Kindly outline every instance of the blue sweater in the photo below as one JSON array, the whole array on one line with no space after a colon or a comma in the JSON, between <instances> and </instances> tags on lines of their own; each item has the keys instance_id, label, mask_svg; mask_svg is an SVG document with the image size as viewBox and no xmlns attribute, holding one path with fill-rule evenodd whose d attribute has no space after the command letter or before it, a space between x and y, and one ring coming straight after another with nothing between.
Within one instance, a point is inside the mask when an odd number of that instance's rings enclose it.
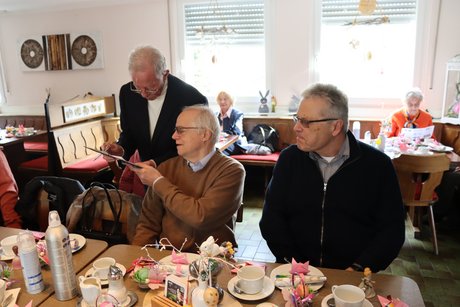
<instances>
[{"instance_id":1,"label":"blue sweater","mask_svg":"<svg viewBox=\"0 0 460 307\"><path fill-rule=\"evenodd\" d=\"M397 256L405 239L404 210L399 186L394 168L389 157L364 143L358 142L349 131L350 156L325 185L319 168L314 160L294 145L283 150L276 165L267 192L260 227L263 236L278 262L284 262L284 257L289 260L293 257L298 261L308 261L315 266L344 269L356 263L364 267L370 267L373 272L385 269Z\"/></svg>"}]
</instances>

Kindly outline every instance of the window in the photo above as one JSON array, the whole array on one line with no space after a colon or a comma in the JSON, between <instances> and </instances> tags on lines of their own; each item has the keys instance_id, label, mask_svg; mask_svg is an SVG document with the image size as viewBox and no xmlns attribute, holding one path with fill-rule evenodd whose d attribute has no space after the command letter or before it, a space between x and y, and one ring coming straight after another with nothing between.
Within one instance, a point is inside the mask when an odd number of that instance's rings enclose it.
<instances>
[{"instance_id":1,"label":"window","mask_svg":"<svg viewBox=\"0 0 460 307\"><path fill-rule=\"evenodd\" d=\"M212 0L204 2L184 2L183 8L184 31L184 42L181 66L185 81L197 87L204 94L209 97L215 97L219 91L224 90L239 98L258 96L258 89L264 91L266 87L265 32L265 9L264 0Z\"/></svg>"},{"instance_id":2,"label":"window","mask_svg":"<svg viewBox=\"0 0 460 307\"><path fill-rule=\"evenodd\" d=\"M3 68L3 64L1 54L0 55L0 105L6 103L6 97L5 93L6 89L5 76Z\"/></svg>"},{"instance_id":3,"label":"window","mask_svg":"<svg viewBox=\"0 0 460 307\"><path fill-rule=\"evenodd\" d=\"M376 98L383 99L396 99L398 106L403 93L414 85L414 71L417 25L416 14L417 0L377 0L374 14L367 16L361 15L358 9L360 0L321 0L322 12L320 46L318 61L319 81L336 84L340 88L345 91L350 98L355 100L368 99Z\"/></svg>"}]
</instances>

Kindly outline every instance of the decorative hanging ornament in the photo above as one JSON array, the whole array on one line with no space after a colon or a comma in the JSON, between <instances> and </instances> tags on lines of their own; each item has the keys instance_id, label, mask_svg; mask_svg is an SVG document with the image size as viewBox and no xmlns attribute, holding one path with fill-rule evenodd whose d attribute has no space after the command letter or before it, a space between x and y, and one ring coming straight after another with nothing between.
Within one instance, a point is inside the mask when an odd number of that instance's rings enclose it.
<instances>
[{"instance_id":1,"label":"decorative hanging ornament","mask_svg":"<svg viewBox=\"0 0 460 307\"><path fill-rule=\"evenodd\" d=\"M376 8L376 0L360 0L358 10L359 11L361 15L372 15L374 12Z\"/></svg>"}]
</instances>

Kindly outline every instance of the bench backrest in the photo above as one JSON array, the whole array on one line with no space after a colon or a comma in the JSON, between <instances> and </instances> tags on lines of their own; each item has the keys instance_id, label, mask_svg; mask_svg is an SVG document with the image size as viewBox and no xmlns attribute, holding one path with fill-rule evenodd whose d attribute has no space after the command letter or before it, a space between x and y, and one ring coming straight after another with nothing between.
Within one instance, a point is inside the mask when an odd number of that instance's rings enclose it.
<instances>
[{"instance_id":1,"label":"bench backrest","mask_svg":"<svg viewBox=\"0 0 460 307\"><path fill-rule=\"evenodd\" d=\"M265 124L270 126L274 128L278 132L279 136L278 149L283 149L292 144L296 144L296 138L295 133L293 129L294 123L292 119L287 117L281 117L277 118L257 116L258 117L252 117L248 116L243 118L243 128L245 135L248 135L257 124Z\"/></svg>"},{"instance_id":2,"label":"bench backrest","mask_svg":"<svg viewBox=\"0 0 460 307\"><path fill-rule=\"evenodd\" d=\"M17 127L22 124L25 127L32 127L36 130L42 130L46 131L47 129L45 115L18 115L0 114L0 128L3 129L8 126L12 126Z\"/></svg>"},{"instance_id":3,"label":"bench backrest","mask_svg":"<svg viewBox=\"0 0 460 307\"><path fill-rule=\"evenodd\" d=\"M98 149L105 141L101 120L95 120L89 122L81 123L56 129L51 132L53 135L54 140L60 165L57 166L62 169L77 162L87 159L98 157L98 154L86 148L87 147Z\"/></svg>"}]
</instances>

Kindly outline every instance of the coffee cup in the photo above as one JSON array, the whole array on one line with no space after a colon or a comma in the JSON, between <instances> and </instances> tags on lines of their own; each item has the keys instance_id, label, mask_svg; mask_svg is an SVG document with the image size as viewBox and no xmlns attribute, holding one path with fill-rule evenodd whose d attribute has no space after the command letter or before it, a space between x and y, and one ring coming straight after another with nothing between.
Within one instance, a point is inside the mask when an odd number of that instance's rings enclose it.
<instances>
[{"instance_id":1,"label":"coffee cup","mask_svg":"<svg viewBox=\"0 0 460 307\"><path fill-rule=\"evenodd\" d=\"M82 296L87 305L91 307L96 306L96 302L101 293L101 286L100 279L96 277L88 277L80 276L79 279L79 284Z\"/></svg>"},{"instance_id":2,"label":"coffee cup","mask_svg":"<svg viewBox=\"0 0 460 307\"><path fill-rule=\"evenodd\" d=\"M360 288L356 286L352 285L334 285L332 287L332 291L335 302L335 306L340 307L360 307L364 304L365 295L364 291Z\"/></svg>"},{"instance_id":3,"label":"coffee cup","mask_svg":"<svg viewBox=\"0 0 460 307\"><path fill-rule=\"evenodd\" d=\"M92 276L97 277L101 279L107 279L108 277L109 269L111 265L115 265L116 263L115 259L110 257L102 257L104 258L100 258L93 262L93 268L94 272L93 272Z\"/></svg>"},{"instance_id":4,"label":"coffee cup","mask_svg":"<svg viewBox=\"0 0 460 307\"><path fill-rule=\"evenodd\" d=\"M0 243L2 250L3 255L9 257L13 257L16 255L15 254L13 250L13 246L17 246L18 244L17 239L17 235L13 235L15 236L11 236L7 237L0 241Z\"/></svg>"},{"instance_id":5,"label":"coffee cup","mask_svg":"<svg viewBox=\"0 0 460 307\"><path fill-rule=\"evenodd\" d=\"M245 266L239 269L237 273L238 281L237 281L239 289L246 294L256 294L260 292L263 288L265 273L262 267L252 266Z\"/></svg>"}]
</instances>

